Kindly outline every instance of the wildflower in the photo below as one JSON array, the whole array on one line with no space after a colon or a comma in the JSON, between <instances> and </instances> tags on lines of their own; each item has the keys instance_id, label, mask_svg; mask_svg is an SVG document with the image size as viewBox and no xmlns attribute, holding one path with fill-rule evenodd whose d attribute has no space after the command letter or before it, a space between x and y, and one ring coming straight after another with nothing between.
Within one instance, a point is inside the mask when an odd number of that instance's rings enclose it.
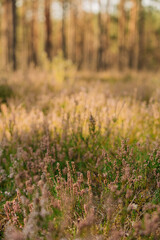
<instances>
[{"instance_id":1,"label":"wildflower","mask_svg":"<svg viewBox=\"0 0 160 240\"><path fill-rule=\"evenodd\" d=\"M108 186L111 191L112 192L116 192L116 191L118 187L116 184L112 183L111 182Z\"/></svg>"},{"instance_id":2,"label":"wildflower","mask_svg":"<svg viewBox=\"0 0 160 240\"><path fill-rule=\"evenodd\" d=\"M127 189L126 196L127 199L131 197L133 193L134 192L130 189Z\"/></svg>"}]
</instances>

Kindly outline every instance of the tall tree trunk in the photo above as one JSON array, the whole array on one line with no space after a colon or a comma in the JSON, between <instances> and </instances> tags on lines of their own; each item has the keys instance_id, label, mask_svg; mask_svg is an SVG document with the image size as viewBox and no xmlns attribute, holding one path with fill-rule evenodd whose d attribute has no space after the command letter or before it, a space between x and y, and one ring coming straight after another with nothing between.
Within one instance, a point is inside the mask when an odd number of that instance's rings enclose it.
<instances>
[{"instance_id":1,"label":"tall tree trunk","mask_svg":"<svg viewBox=\"0 0 160 240\"><path fill-rule=\"evenodd\" d=\"M16 27L17 22L16 7L16 0L12 0L12 25L13 23L12 28L13 28L12 31L12 54L13 68L14 72L17 68L17 63L16 54L17 38L16 28L17 26Z\"/></svg>"},{"instance_id":2,"label":"tall tree trunk","mask_svg":"<svg viewBox=\"0 0 160 240\"><path fill-rule=\"evenodd\" d=\"M98 27L99 31L98 36L98 43L97 58L97 70L99 70L103 68L102 56L103 54L103 40L102 40L104 32L102 19L101 8L101 2L102 1L98 0L99 6L98 21Z\"/></svg>"},{"instance_id":3,"label":"tall tree trunk","mask_svg":"<svg viewBox=\"0 0 160 240\"><path fill-rule=\"evenodd\" d=\"M77 32L78 30L76 41L77 39L77 60L76 58L78 70L82 69L84 61L84 50L85 34L85 14L82 7L82 1L84 0L79 0L78 2L79 18L77 23L78 27L78 28Z\"/></svg>"},{"instance_id":4,"label":"tall tree trunk","mask_svg":"<svg viewBox=\"0 0 160 240\"><path fill-rule=\"evenodd\" d=\"M52 47L53 49L52 40L52 30L51 15L51 0L45 0L45 20L46 34L45 49L45 50L47 54L48 59L51 61L52 59Z\"/></svg>"},{"instance_id":5,"label":"tall tree trunk","mask_svg":"<svg viewBox=\"0 0 160 240\"><path fill-rule=\"evenodd\" d=\"M105 66L104 66L105 68L109 67L110 63L111 65L111 60L109 51L110 45L110 35L109 37L110 29L110 17L109 10L110 4L110 0L107 0L106 13L106 21L105 25L106 25L104 33L105 35L105 40L106 38L105 43Z\"/></svg>"},{"instance_id":6,"label":"tall tree trunk","mask_svg":"<svg viewBox=\"0 0 160 240\"><path fill-rule=\"evenodd\" d=\"M77 64L78 66L78 70L82 69L84 61L84 48L85 34L83 26L81 26L80 30L81 28L81 30L79 34L80 34L78 44L78 60Z\"/></svg>"},{"instance_id":7,"label":"tall tree trunk","mask_svg":"<svg viewBox=\"0 0 160 240\"><path fill-rule=\"evenodd\" d=\"M8 22L7 16L8 16L7 14L8 2L6 1L5 0L2 6L3 7L3 11L1 11L2 16L1 20L2 18L1 25L1 34L2 32L1 41L1 50L2 54L1 56L2 62L1 60L2 67L6 67L8 63L8 50L7 52L8 46L8 34L7 30L8 26L7 22Z\"/></svg>"},{"instance_id":8,"label":"tall tree trunk","mask_svg":"<svg viewBox=\"0 0 160 240\"><path fill-rule=\"evenodd\" d=\"M25 70L27 67L27 59L29 58L28 54L29 56L28 47L28 38L30 34L29 33L28 28L29 30L28 22L26 18L26 13L28 9L28 5L26 1L24 1L23 4L22 8L21 12L22 11L21 15L22 15L21 23L22 35L22 43L21 47L22 51L22 55L21 55L24 60L22 63L22 66Z\"/></svg>"},{"instance_id":9,"label":"tall tree trunk","mask_svg":"<svg viewBox=\"0 0 160 240\"><path fill-rule=\"evenodd\" d=\"M144 10L142 4L142 0L139 0L139 18L138 25L139 39L138 48L139 46L138 57L138 70L141 70L143 68L144 60L144 47L145 31L145 19Z\"/></svg>"},{"instance_id":10,"label":"tall tree trunk","mask_svg":"<svg viewBox=\"0 0 160 240\"><path fill-rule=\"evenodd\" d=\"M7 24L8 24L7 29L7 34L8 50L8 59L9 65L12 65L12 2L9 0L7 0Z\"/></svg>"},{"instance_id":11,"label":"tall tree trunk","mask_svg":"<svg viewBox=\"0 0 160 240\"><path fill-rule=\"evenodd\" d=\"M138 40L137 42L138 36L137 26L138 22L138 7L137 0L132 0L132 7L130 12L129 29L128 46L128 67L136 69L137 68L138 54Z\"/></svg>"},{"instance_id":12,"label":"tall tree trunk","mask_svg":"<svg viewBox=\"0 0 160 240\"><path fill-rule=\"evenodd\" d=\"M38 64L38 27L37 23L38 19L38 1L36 0L32 0L32 12L31 29L31 54L30 61L34 63L35 66L39 65Z\"/></svg>"},{"instance_id":13,"label":"tall tree trunk","mask_svg":"<svg viewBox=\"0 0 160 240\"><path fill-rule=\"evenodd\" d=\"M62 16L62 46L63 56L66 60L67 56L67 51L66 46L67 48L66 43L66 1L64 0L62 2L62 11L63 9Z\"/></svg>"},{"instance_id":14,"label":"tall tree trunk","mask_svg":"<svg viewBox=\"0 0 160 240\"><path fill-rule=\"evenodd\" d=\"M124 66L125 58L125 26L126 22L125 11L124 5L125 7L125 0L120 0L119 7L119 18L118 35L118 62L119 70L123 70Z\"/></svg>"},{"instance_id":15,"label":"tall tree trunk","mask_svg":"<svg viewBox=\"0 0 160 240\"><path fill-rule=\"evenodd\" d=\"M96 56L97 54L96 49L94 43L95 45L95 37L94 39L95 34L94 29L95 31L93 24L94 15L93 14L93 0L89 0L90 9L90 13L86 14L88 15L86 21L87 19L86 25L87 23L86 40L85 38L86 42L87 42L85 51L87 52L87 65L86 63L87 68L91 70L95 70L96 69L97 61ZM86 29L86 26L85 27Z\"/></svg>"},{"instance_id":16,"label":"tall tree trunk","mask_svg":"<svg viewBox=\"0 0 160 240\"><path fill-rule=\"evenodd\" d=\"M73 2L71 6L72 20L72 27L71 25L73 33L72 38L73 38L72 41L72 60L75 64L77 60L77 34L78 28L77 30L78 25L77 23L78 21L77 17L78 11L77 6L78 2Z\"/></svg>"},{"instance_id":17,"label":"tall tree trunk","mask_svg":"<svg viewBox=\"0 0 160 240\"><path fill-rule=\"evenodd\" d=\"M5 0L3 5L4 9L4 16L3 18L4 20L2 24L3 24L3 43L1 44L5 44L1 47L3 47L4 58L5 58L4 64L5 66L9 65L9 67L12 63L12 2L9 0Z\"/></svg>"},{"instance_id":18,"label":"tall tree trunk","mask_svg":"<svg viewBox=\"0 0 160 240\"><path fill-rule=\"evenodd\" d=\"M97 70L99 70L106 69L109 63L108 48L109 50L109 31L110 19L109 12L110 0L107 1L106 12L105 16L103 15L102 14L102 9L101 0L98 0L99 5L98 22L98 31L99 29L98 36L98 41L97 58Z\"/></svg>"}]
</instances>

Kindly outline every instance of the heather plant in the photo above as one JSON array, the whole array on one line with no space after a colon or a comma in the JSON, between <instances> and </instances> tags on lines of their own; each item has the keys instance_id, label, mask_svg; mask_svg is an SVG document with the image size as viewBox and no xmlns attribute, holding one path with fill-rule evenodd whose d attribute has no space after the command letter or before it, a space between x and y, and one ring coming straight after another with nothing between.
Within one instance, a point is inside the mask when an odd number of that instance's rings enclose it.
<instances>
[{"instance_id":1,"label":"heather plant","mask_svg":"<svg viewBox=\"0 0 160 240\"><path fill-rule=\"evenodd\" d=\"M0 238L8 240L35 240L42 239L47 240L58 239L136 239L153 239L158 240L160 236L160 116L159 102L156 94L150 97L149 101L143 101L134 96L119 96L115 97L109 82L100 81L95 83L80 81L76 83L63 82L60 89L50 75L40 75L36 69L36 73L31 71L27 75L28 81L21 87L21 80L17 80L16 76L12 76L14 83L14 96L0 106L0 203ZM18 93L18 85L23 91ZM37 75L37 83L33 81ZM16 73L19 78L22 73ZM33 82L33 88L29 87ZM7 83L12 86L12 82Z\"/></svg>"}]
</instances>

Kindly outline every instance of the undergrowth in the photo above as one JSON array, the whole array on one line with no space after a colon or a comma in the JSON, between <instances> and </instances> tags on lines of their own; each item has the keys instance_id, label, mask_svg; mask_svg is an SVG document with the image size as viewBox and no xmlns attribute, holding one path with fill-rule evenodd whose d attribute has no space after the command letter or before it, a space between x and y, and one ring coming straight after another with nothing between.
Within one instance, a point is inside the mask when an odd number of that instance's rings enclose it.
<instances>
[{"instance_id":1,"label":"undergrowth","mask_svg":"<svg viewBox=\"0 0 160 240\"><path fill-rule=\"evenodd\" d=\"M112 240L125 239L160 239L160 124L160 107L156 96L151 96L147 101L141 101L135 97L123 96L113 97L106 82L91 83L63 83L63 88L56 87L56 83L52 83L50 75L44 84L34 85L32 90L30 86L34 73L24 85L27 95L18 94L18 89L13 86L15 96L8 99L6 103L1 103L0 122L1 137L0 150L0 238L8 240L69 239L108 239Z\"/></svg>"}]
</instances>

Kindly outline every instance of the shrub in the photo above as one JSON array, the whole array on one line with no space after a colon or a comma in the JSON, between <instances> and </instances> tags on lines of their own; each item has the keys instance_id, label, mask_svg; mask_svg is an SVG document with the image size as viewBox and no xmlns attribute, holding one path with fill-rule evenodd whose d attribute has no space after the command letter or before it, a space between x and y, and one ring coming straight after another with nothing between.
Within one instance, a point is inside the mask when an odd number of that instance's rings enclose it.
<instances>
[{"instance_id":1,"label":"shrub","mask_svg":"<svg viewBox=\"0 0 160 240\"><path fill-rule=\"evenodd\" d=\"M11 87L9 85L5 84L0 84L0 98L1 102L6 103L8 99L12 97L13 95L13 91Z\"/></svg>"}]
</instances>

